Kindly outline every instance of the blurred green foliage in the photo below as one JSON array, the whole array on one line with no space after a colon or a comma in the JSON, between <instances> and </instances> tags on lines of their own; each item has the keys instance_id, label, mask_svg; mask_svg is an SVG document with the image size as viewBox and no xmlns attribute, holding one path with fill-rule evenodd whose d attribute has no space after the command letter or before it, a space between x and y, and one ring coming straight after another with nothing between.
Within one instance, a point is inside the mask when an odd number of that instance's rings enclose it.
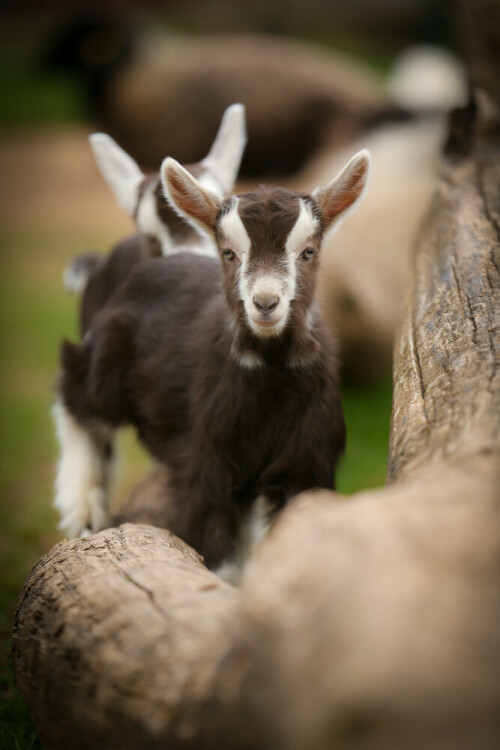
<instances>
[{"instance_id":1,"label":"blurred green foliage","mask_svg":"<svg viewBox=\"0 0 500 750\"><path fill-rule=\"evenodd\" d=\"M343 404L347 427L347 441L346 452L339 469L337 487L338 491L348 494L361 490L381 486L385 483L392 395L392 380L388 379L370 384L346 384L343 389Z\"/></svg>"},{"instance_id":2,"label":"blurred green foliage","mask_svg":"<svg viewBox=\"0 0 500 750\"><path fill-rule=\"evenodd\" d=\"M84 118L86 111L84 93L70 74L59 73L55 75L43 70L38 59L43 37L43 29L27 27L22 34L18 33L12 20L0 18L0 85L0 126L11 127L18 125L33 126L73 122Z\"/></svg>"}]
</instances>

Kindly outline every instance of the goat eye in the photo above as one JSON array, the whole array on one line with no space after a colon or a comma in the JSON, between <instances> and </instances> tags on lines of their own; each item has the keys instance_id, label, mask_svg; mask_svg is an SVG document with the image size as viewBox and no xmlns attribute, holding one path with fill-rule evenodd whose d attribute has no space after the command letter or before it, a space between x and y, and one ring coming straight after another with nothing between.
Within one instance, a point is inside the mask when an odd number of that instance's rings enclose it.
<instances>
[{"instance_id":1,"label":"goat eye","mask_svg":"<svg viewBox=\"0 0 500 750\"><path fill-rule=\"evenodd\" d=\"M310 260L313 256L315 252L314 248L310 247L308 247L301 253L301 257L306 260Z\"/></svg>"},{"instance_id":2,"label":"goat eye","mask_svg":"<svg viewBox=\"0 0 500 750\"><path fill-rule=\"evenodd\" d=\"M236 258L235 254L232 250L228 249L227 249L223 251L223 255L227 260L232 261Z\"/></svg>"}]
</instances>

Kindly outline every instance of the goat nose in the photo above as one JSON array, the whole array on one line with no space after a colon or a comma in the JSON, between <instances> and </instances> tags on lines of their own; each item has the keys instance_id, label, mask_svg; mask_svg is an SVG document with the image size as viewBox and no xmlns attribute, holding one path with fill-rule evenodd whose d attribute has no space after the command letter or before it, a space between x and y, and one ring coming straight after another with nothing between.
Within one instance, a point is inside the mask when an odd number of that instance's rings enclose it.
<instances>
[{"instance_id":1,"label":"goat nose","mask_svg":"<svg viewBox=\"0 0 500 750\"><path fill-rule=\"evenodd\" d=\"M255 306L260 312L264 313L268 313L274 310L277 306L279 301L279 297L273 296L261 295L257 295L253 297L253 301Z\"/></svg>"}]
</instances>

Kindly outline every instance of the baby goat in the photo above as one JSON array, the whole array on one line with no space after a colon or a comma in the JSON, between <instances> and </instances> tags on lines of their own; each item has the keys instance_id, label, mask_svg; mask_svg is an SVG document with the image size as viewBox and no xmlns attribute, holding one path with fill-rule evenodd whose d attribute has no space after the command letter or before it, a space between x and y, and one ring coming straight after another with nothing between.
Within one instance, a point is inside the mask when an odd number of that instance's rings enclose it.
<instances>
[{"instance_id":1,"label":"baby goat","mask_svg":"<svg viewBox=\"0 0 500 750\"><path fill-rule=\"evenodd\" d=\"M101 174L113 192L119 205L134 219L139 233L116 246L106 258L94 253L82 254L69 264L64 272L63 281L66 289L76 293L84 291L91 275L100 274L97 286L109 285L107 280L112 276L116 285L117 273L121 277L137 260L161 254L166 255L182 251L187 251L216 256L215 244L209 238L203 240L195 229L180 218L164 197L159 174L145 175L135 161L107 134L97 133L90 136L89 140ZM203 185L221 197L227 196L232 192L246 143L245 110L243 104L232 104L224 113L215 139L208 155L202 161L185 166Z\"/></svg>"},{"instance_id":2,"label":"baby goat","mask_svg":"<svg viewBox=\"0 0 500 750\"><path fill-rule=\"evenodd\" d=\"M322 237L360 199L369 171L369 152L359 152L332 182L310 195L269 188L222 200L173 159L166 159L160 171L166 196L179 214L216 242L220 259L184 253L141 262L97 315L82 345L63 343L60 400L55 408L62 451L55 503L62 515L61 527L71 536L102 528L107 522L108 447L112 429L131 422L153 456L169 468L168 502L172 504L170 529L203 554L212 569L231 562L237 554L238 542L254 510L265 503L268 520L296 494L311 487L333 487L335 467L344 447L345 435L335 350L321 323L314 297Z\"/></svg>"}]
</instances>

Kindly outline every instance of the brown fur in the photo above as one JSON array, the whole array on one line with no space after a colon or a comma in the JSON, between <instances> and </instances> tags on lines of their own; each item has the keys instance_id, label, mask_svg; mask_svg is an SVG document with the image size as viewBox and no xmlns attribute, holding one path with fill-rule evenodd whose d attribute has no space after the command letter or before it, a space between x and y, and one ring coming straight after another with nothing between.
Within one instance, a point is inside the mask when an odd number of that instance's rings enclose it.
<instances>
[{"instance_id":1,"label":"brown fur","mask_svg":"<svg viewBox=\"0 0 500 750\"><path fill-rule=\"evenodd\" d=\"M93 320L83 345L63 344L61 392L66 407L83 426L98 419L115 427L131 422L152 454L170 469L171 529L203 554L208 565L215 567L233 554L240 526L257 495L267 496L275 513L300 491L314 487L333 487L335 467L344 448L345 430L339 394L338 367L334 348L317 317L312 326L306 324L305 314L313 302L319 252L310 260L297 260L297 291L287 326L280 335L266 340L256 337L248 327L236 294L237 280L236 266L221 255L221 260L184 253L137 262L121 285L107 300ZM252 243L250 263L257 268L280 268L283 245L297 218L299 196L288 191L266 190L240 197L240 215ZM264 366L246 370L238 360L238 349L258 353ZM312 241L318 251L321 239L321 228ZM230 199L222 204L222 213L230 207ZM308 197L315 213L319 211L312 198Z\"/></svg>"}]
</instances>

